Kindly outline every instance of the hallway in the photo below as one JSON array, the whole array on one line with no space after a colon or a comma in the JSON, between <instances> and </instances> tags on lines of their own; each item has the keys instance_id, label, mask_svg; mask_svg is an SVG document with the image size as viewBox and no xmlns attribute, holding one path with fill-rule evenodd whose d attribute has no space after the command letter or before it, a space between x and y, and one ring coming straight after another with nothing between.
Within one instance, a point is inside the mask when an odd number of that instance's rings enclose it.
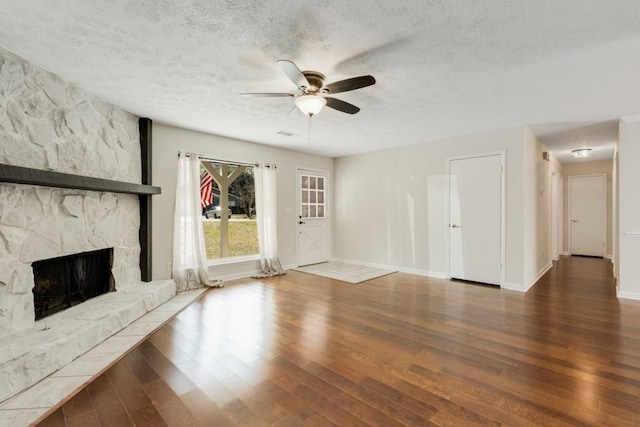
<instances>
[{"instance_id":1,"label":"hallway","mask_svg":"<svg viewBox=\"0 0 640 427\"><path fill-rule=\"evenodd\" d=\"M273 279L240 279L205 294L49 416L40 426L145 425L195 426L296 425L520 425L631 426L640 424L640 301L617 300L609 260L565 256L527 294L399 273L355 285L293 271Z\"/></svg>"}]
</instances>

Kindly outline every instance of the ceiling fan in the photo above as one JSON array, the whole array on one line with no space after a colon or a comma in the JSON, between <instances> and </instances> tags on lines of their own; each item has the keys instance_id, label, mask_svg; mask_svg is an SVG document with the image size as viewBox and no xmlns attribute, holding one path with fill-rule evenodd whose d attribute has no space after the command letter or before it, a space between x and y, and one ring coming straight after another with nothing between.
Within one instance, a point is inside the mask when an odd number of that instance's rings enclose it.
<instances>
[{"instance_id":1,"label":"ceiling fan","mask_svg":"<svg viewBox=\"0 0 640 427\"><path fill-rule=\"evenodd\" d=\"M292 61L284 60L279 60L278 64L283 71L292 82L296 85L300 92L298 94L290 93L242 93L241 96L254 97L295 97L295 104L300 110L304 114L311 117L320 112L325 105L330 108L349 114L356 114L361 108L339 99L327 96L337 93L345 92L373 85L377 82L374 77L370 75L361 76L347 79L324 85L325 75L316 71L301 71Z\"/></svg>"}]
</instances>

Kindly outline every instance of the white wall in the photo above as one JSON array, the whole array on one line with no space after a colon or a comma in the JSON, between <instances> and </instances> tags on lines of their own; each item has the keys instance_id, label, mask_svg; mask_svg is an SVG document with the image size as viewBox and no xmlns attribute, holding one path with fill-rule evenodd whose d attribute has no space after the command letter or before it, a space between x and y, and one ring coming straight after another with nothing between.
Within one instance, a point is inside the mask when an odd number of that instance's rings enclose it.
<instances>
[{"instance_id":1,"label":"white wall","mask_svg":"<svg viewBox=\"0 0 640 427\"><path fill-rule=\"evenodd\" d=\"M522 192L523 218L523 281L522 285L526 290L533 284L531 283L537 274L538 254L540 253L537 233L538 221L538 209L539 205L538 192L538 164L537 160L538 150L538 142L535 136L529 128L525 126L523 129L523 168L522 175L523 183L521 189Z\"/></svg>"},{"instance_id":2,"label":"white wall","mask_svg":"<svg viewBox=\"0 0 640 427\"><path fill-rule=\"evenodd\" d=\"M535 203L535 160L531 157L527 171L529 175L525 183L525 161L523 126L506 129L479 134L463 136L418 145L402 147L376 152L339 158L335 160L335 212L334 253L336 258L388 266L415 273L442 276L447 275L446 242L447 223L446 212L446 192L448 159L452 157L506 151L506 287L523 290L529 285L524 269L525 231L524 194L529 198L529 204ZM535 239L536 222L533 214L533 224L527 226L531 241ZM529 142L529 151L536 149L534 140ZM533 189L527 190L524 185L530 185Z\"/></svg>"},{"instance_id":3,"label":"white wall","mask_svg":"<svg viewBox=\"0 0 640 427\"><path fill-rule=\"evenodd\" d=\"M564 186L564 209L563 222L564 226L563 245L563 251L568 254L569 252L569 240L568 231L569 227L568 206L569 193L568 188L569 176L596 174L606 174L606 256L612 255L612 199L613 191L612 182L613 160L600 160L598 161L574 162L563 164Z\"/></svg>"},{"instance_id":4,"label":"white wall","mask_svg":"<svg viewBox=\"0 0 640 427\"><path fill-rule=\"evenodd\" d=\"M618 185L619 193L618 204L619 208L618 213L619 222L618 237L619 254L618 273L618 297L640 299L640 198L638 194L638 184L640 180L640 133L640 122L628 122L620 121L618 149L618 174L619 180Z\"/></svg>"},{"instance_id":5,"label":"white wall","mask_svg":"<svg viewBox=\"0 0 640 427\"><path fill-rule=\"evenodd\" d=\"M535 200L535 210L530 211L535 213L535 241L529 247L536 250L530 256L529 284L533 285L552 265L553 254L552 241L552 225L553 203L559 204L558 197L554 202L552 191L552 180L557 179L562 170L562 166L555 156L538 140L531 133L528 138L534 138L535 150L535 159L526 158L527 164L534 159L536 175L535 187L533 187ZM548 152L549 160L543 160L543 152ZM531 188L525 187L525 191L530 192ZM529 228L534 222L532 221L528 224ZM527 127L525 133L531 132Z\"/></svg>"},{"instance_id":6,"label":"white wall","mask_svg":"<svg viewBox=\"0 0 640 427\"><path fill-rule=\"evenodd\" d=\"M278 237L281 262L285 266L297 265L297 243L296 168L304 168L328 171L333 174L333 158L308 154L212 135L191 131L154 123L153 128L153 185L162 187L162 194L153 197L152 231L153 252L152 257L152 272L154 280L169 278L171 274L167 267L172 258L173 220L178 151L194 152L206 157L230 161L249 162L263 161L277 164L278 230ZM257 271L259 267L256 261L209 267L210 278L239 277Z\"/></svg>"},{"instance_id":7,"label":"white wall","mask_svg":"<svg viewBox=\"0 0 640 427\"><path fill-rule=\"evenodd\" d=\"M619 145L618 141L619 139L619 132L616 141L613 159L612 188L612 258L614 278L619 279L619 241L620 237L619 232L619 159L618 155Z\"/></svg>"}]
</instances>

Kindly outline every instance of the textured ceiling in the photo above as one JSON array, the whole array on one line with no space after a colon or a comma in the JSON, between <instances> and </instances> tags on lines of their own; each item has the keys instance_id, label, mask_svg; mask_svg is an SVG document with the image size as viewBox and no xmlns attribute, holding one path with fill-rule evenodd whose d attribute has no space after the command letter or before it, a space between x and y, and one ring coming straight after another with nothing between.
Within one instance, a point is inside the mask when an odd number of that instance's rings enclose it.
<instances>
[{"instance_id":1,"label":"textured ceiling","mask_svg":"<svg viewBox=\"0 0 640 427\"><path fill-rule=\"evenodd\" d=\"M535 132L540 129L547 143L570 149L568 139L579 145L587 139L580 133L597 124L640 113L640 1L634 0L458 0L366 1L320 0L313 2L282 0L235 1L185 0L100 0L0 0L0 46L131 112L167 124L272 145L333 156L338 156L531 123ZM241 98L239 92L288 92L296 89L276 65L278 59L291 59L302 69L324 72L328 82L369 73L377 78L377 85L335 96L363 108L361 112L352 116L327 108L314 118L309 139L308 119L292 107L292 98ZM616 136L607 133L605 144Z\"/></svg>"}]
</instances>

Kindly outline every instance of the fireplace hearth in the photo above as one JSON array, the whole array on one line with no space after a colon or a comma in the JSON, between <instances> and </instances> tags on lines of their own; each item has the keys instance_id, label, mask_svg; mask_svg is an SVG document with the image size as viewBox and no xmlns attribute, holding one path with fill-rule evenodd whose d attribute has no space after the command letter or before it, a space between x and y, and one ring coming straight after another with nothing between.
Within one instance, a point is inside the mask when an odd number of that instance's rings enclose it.
<instances>
[{"instance_id":1,"label":"fireplace hearth","mask_svg":"<svg viewBox=\"0 0 640 427\"><path fill-rule=\"evenodd\" d=\"M115 290L115 281L111 269L113 265L113 248L87 252L34 262L32 266L34 274L35 285L33 289L35 313L35 321L81 303L89 299Z\"/></svg>"}]
</instances>

